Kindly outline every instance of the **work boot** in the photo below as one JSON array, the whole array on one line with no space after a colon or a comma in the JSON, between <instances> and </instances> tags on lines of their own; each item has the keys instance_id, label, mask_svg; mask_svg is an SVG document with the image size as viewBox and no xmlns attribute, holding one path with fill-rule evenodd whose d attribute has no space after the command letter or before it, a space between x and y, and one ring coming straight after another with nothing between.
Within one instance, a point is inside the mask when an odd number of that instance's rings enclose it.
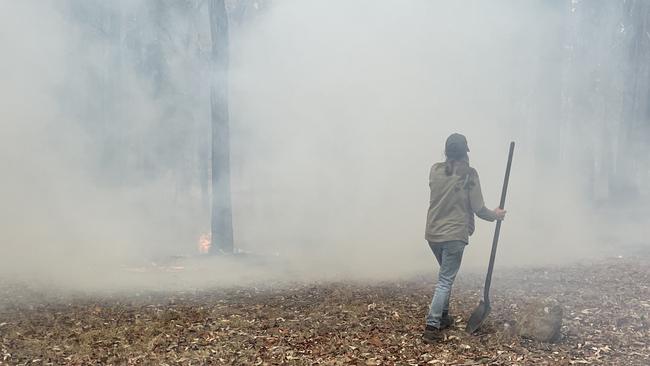
<instances>
[{"instance_id":1,"label":"work boot","mask_svg":"<svg viewBox=\"0 0 650 366\"><path fill-rule=\"evenodd\" d=\"M454 317L450 315L446 312L443 312L440 323L441 327L440 328L441 330L446 329L454 325L455 321Z\"/></svg>"},{"instance_id":2,"label":"work boot","mask_svg":"<svg viewBox=\"0 0 650 366\"><path fill-rule=\"evenodd\" d=\"M429 344L434 344L442 340L444 340L444 336L441 330L432 326L428 325L427 325L423 334L422 337L423 342Z\"/></svg>"}]
</instances>

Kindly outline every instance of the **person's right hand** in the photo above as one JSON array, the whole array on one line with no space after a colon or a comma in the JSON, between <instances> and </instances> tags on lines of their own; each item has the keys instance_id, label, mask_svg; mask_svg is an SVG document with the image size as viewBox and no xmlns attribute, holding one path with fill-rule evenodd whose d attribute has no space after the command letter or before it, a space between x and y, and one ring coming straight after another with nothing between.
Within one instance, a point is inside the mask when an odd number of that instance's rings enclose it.
<instances>
[{"instance_id":1,"label":"person's right hand","mask_svg":"<svg viewBox=\"0 0 650 366\"><path fill-rule=\"evenodd\" d=\"M497 220L501 221L505 219L505 214L506 216L507 211L503 209L497 207L494 211L497 218Z\"/></svg>"}]
</instances>

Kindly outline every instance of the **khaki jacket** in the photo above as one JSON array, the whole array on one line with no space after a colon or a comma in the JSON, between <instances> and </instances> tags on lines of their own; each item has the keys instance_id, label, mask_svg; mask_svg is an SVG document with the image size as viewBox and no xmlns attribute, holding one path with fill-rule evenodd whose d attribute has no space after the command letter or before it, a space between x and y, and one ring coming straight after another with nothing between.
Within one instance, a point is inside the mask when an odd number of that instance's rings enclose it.
<instances>
[{"instance_id":1,"label":"khaki jacket","mask_svg":"<svg viewBox=\"0 0 650 366\"><path fill-rule=\"evenodd\" d=\"M427 218L425 240L435 243L451 241L461 241L468 243L469 237L473 234L475 226L474 220L474 214L485 220L490 221L496 220L495 212L485 207L478 174L475 169L471 168L467 162L462 161L454 163L453 173L449 177L446 173L446 162L434 164L430 170L429 183L431 193Z\"/></svg>"}]
</instances>

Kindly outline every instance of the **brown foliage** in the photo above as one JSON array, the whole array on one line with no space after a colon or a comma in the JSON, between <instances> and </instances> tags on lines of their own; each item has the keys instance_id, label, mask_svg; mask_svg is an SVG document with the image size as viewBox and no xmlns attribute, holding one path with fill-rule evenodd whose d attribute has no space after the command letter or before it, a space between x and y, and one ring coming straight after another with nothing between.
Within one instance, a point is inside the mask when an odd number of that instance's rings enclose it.
<instances>
[{"instance_id":1,"label":"brown foliage","mask_svg":"<svg viewBox=\"0 0 650 366\"><path fill-rule=\"evenodd\" d=\"M263 289L239 288L181 293L159 293L135 296L121 296L48 298L18 286L0 285L0 294L9 301L0 306L0 365L28 364L41 365L173 365L390 365L455 364L460 365L569 364L603 364L642 365L650 358L648 314L650 310L649 270L643 261L614 259L596 265L555 268L500 271L494 280L493 312L477 336L464 333L464 321L476 304L482 283L480 276L462 275L454 290L452 309L458 323L445 333L445 340L436 345L425 345L420 338L434 281L425 277L388 283L358 283L274 284ZM518 338L513 330L518 313L533 297L555 296L563 303L564 319L561 338L557 344L542 344Z\"/></svg>"}]
</instances>

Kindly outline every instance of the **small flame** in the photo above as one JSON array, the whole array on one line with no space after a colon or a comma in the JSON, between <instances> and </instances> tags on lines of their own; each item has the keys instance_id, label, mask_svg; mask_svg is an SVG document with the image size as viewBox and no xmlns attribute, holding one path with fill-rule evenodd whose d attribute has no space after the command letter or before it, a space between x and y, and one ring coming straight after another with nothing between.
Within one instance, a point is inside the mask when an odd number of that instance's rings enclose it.
<instances>
[{"instance_id":1,"label":"small flame","mask_svg":"<svg viewBox=\"0 0 650 366\"><path fill-rule=\"evenodd\" d=\"M207 234L202 234L199 239L198 246L199 252L203 254L205 254L209 253L211 246L211 233L205 233Z\"/></svg>"}]
</instances>

